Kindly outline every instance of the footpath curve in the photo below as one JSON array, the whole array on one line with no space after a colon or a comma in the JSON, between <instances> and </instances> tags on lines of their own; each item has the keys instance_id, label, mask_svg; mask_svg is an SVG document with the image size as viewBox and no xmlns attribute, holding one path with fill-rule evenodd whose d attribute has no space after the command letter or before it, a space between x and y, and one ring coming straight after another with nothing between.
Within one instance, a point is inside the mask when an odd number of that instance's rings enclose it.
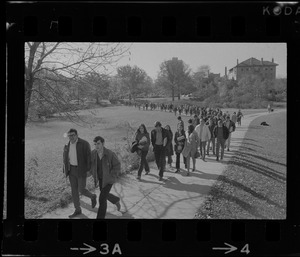
<instances>
[{"instance_id":1,"label":"footpath curve","mask_svg":"<svg viewBox=\"0 0 300 257\"><path fill-rule=\"evenodd\" d=\"M108 201L106 219L193 219L198 209L204 202L211 188L226 167L227 163L239 148L248 129L250 123L256 118L261 116L268 115L268 112L260 113L245 115L242 120L242 127L237 126L236 131L232 133L232 140L229 153L225 148L224 160L217 162L215 156L211 155L206 157L206 162L198 158L196 161L196 172L190 172L190 176L185 176L186 173L184 169L179 173L174 173L175 169L171 168L164 173L164 181L158 181L158 171L154 162L149 164L151 169L150 174L146 176L143 170L141 182L136 180L137 170L126 176L113 186L111 192L121 198L121 211L119 212L114 205ZM90 199L81 195L81 200L82 214L76 217L80 219L95 219L98 211L98 204L93 210L90 206ZM74 212L74 207L72 202L66 208L59 208L42 216L41 219L68 219L68 216ZM273 111L276 113L287 111L282 109ZM99 192L99 187L95 191L98 200ZM180 167L184 167L181 157L181 162Z\"/></svg>"}]
</instances>

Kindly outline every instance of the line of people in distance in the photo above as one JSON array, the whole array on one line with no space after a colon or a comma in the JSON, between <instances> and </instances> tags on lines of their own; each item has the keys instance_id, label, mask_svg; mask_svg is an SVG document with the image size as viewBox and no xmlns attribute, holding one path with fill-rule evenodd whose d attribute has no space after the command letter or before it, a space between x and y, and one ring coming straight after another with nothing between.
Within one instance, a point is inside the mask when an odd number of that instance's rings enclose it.
<instances>
[{"instance_id":1,"label":"line of people in distance","mask_svg":"<svg viewBox=\"0 0 300 257\"><path fill-rule=\"evenodd\" d=\"M242 117L240 109L237 115L234 111L231 117L228 113L223 113L219 111L213 115L202 115L200 119L196 114L193 119L189 119L186 131L182 117L178 116L177 130L174 134L168 124L164 128L159 121L155 122L153 130L149 133L145 125L141 123L134 136L134 141L131 146L132 152L136 152L140 157L140 163L137 176L137 180L141 180L142 171L145 170L145 175L149 174L150 170L146 157L148 153L150 145L152 145L156 164L159 171L159 181L163 180L164 173L167 163L171 169L173 161L172 158L175 152L176 158L176 173L180 173L180 156L183 155L183 162L187 171L186 175L189 176L191 167L190 162L192 158L192 171L195 171L196 158L200 157L204 162L207 154L208 156L212 150L212 154L216 156L217 161L223 160L225 147L230 152L231 133L235 132L238 115ZM241 118L237 124L241 125Z\"/></svg>"}]
</instances>

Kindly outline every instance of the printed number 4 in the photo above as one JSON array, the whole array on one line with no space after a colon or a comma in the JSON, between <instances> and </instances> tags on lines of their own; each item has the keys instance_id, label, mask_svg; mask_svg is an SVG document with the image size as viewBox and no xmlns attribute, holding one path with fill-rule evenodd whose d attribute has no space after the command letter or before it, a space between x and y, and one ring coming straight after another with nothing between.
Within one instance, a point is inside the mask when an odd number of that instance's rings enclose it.
<instances>
[{"instance_id":1,"label":"printed number 4","mask_svg":"<svg viewBox=\"0 0 300 257\"><path fill-rule=\"evenodd\" d=\"M249 254L250 253L249 246L247 243L241 250L240 252L243 253Z\"/></svg>"}]
</instances>

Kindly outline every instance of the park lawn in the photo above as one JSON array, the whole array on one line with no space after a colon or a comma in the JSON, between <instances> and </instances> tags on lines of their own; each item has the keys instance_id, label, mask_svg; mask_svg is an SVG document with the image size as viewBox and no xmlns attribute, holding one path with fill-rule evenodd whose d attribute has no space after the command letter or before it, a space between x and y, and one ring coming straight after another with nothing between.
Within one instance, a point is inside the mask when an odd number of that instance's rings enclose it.
<instances>
[{"instance_id":1,"label":"park lawn","mask_svg":"<svg viewBox=\"0 0 300 257\"><path fill-rule=\"evenodd\" d=\"M93 137L100 135L106 140L106 147L120 153L125 152L124 147L131 142L132 130L135 131L141 123L146 124L149 134L156 120L161 121L163 126L169 124L174 132L177 126L177 120L174 113L157 111L144 111L137 108L124 106L109 106L109 107L90 110L84 110L80 112L81 117L90 123L82 127L70 122L57 119L51 119L45 123L40 122L30 123L25 127L25 190L26 194L25 201L25 218L37 218L46 213L59 207L63 207L67 204L71 202L71 191L69 183L62 172L62 155L63 147L69 140L62 135L71 128L76 128L80 137L88 141L93 149ZM132 154L123 160L122 167L123 172L126 172L128 167L124 163L131 161L131 157L136 157L136 155ZM87 188L93 191L93 182L91 176L87 181ZM265 111L259 110L243 110L243 114ZM190 117L182 115L182 118L186 125ZM228 112L233 113L233 109Z\"/></svg>"},{"instance_id":2,"label":"park lawn","mask_svg":"<svg viewBox=\"0 0 300 257\"><path fill-rule=\"evenodd\" d=\"M196 218L203 219L286 219L286 112L283 113L275 113L257 118L251 123L238 152L233 156L225 170L216 183L212 188L210 193L205 202L199 209ZM265 121L272 126L260 126L261 121Z\"/></svg>"},{"instance_id":3,"label":"park lawn","mask_svg":"<svg viewBox=\"0 0 300 257\"><path fill-rule=\"evenodd\" d=\"M47 122L41 123L29 123L25 129L25 189L27 193L25 200L25 218L37 218L46 213L59 207L63 207L71 201L71 191L68 179L65 178L62 172L62 159L63 147L69 140L62 135L71 128L76 128L80 137L88 141L93 149L93 137L100 135L106 140L106 147L115 151L123 151L124 147L131 141L132 132L129 126L135 131L141 123L145 124L149 133L157 120L161 121L163 125L169 124L174 132L177 125L177 120L173 113L156 111L145 111L139 110L133 107L119 106L111 106L109 107L96 109L92 110L93 116L87 109L81 112L82 118L88 120L91 124L84 127L79 126L67 121L63 121L58 119L51 119ZM93 190L93 182L91 176L87 181L87 188ZM184 122L187 123L188 117L183 117ZM126 139L129 135L129 140Z\"/></svg>"}]
</instances>

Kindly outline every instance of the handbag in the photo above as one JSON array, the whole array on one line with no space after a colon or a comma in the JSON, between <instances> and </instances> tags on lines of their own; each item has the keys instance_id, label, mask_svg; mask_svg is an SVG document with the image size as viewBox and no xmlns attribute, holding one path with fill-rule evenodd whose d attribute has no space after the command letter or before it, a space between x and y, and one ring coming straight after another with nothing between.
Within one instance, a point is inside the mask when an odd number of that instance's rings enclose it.
<instances>
[{"instance_id":1,"label":"handbag","mask_svg":"<svg viewBox=\"0 0 300 257\"><path fill-rule=\"evenodd\" d=\"M130 149L131 153L133 153L137 151L138 149L138 144L135 140L134 142L132 142Z\"/></svg>"},{"instance_id":2,"label":"handbag","mask_svg":"<svg viewBox=\"0 0 300 257\"><path fill-rule=\"evenodd\" d=\"M195 153L195 158L199 158L200 156L200 152L197 150Z\"/></svg>"}]
</instances>

